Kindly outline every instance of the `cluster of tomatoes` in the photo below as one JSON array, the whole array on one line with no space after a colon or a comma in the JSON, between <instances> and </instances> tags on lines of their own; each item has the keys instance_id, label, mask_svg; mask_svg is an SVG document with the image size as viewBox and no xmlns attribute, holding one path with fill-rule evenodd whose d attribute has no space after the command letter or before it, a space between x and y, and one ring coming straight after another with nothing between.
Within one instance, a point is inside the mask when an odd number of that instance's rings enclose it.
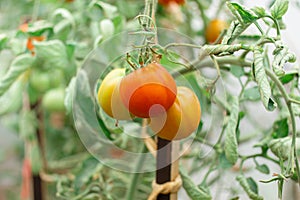
<instances>
[{"instance_id":1,"label":"cluster of tomatoes","mask_svg":"<svg viewBox=\"0 0 300 200\"><path fill-rule=\"evenodd\" d=\"M197 97L193 91L186 87L177 86L175 81L171 75L164 67L157 63L153 62L126 75L125 69L115 69L108 73L99 87L97 96L99 105L109 116L118 120L130 120L135 117L145 118L149 119L149 124L152 130L160 137L169 140L178 140L187 137L196 130L200 121L201 113L200 104Z\"/></svg>"}]
</instances>

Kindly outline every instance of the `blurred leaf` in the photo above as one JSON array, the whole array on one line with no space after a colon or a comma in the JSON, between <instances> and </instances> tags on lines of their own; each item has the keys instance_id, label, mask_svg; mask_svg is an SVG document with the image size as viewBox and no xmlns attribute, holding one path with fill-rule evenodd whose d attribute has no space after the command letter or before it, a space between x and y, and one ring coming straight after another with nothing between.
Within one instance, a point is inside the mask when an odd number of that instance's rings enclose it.
<instances>
[{"instance_id":1,"label":"blurred leaf","mask_svg":"<svg viewBox=\"0 0 300 200\"><path fill-rule=\"evenodd\" d=\"M270 9L271 13L271 14L275 19L279 19L287 12L289 3L289 0L276 0Z\"/></svg>"},{"instance_id":2,"label":"blurred leaf","mask_svg":"<svg viewBox=\"0 0 300 200\"><path fill-rule=\"evenodd\" d=\"M250 9L259 17L262 17L266 15L266 12L264 8L263 7L259 7L257 6L253 8Z\"/></svg>"},{"instance_id":3,"label":"blurred leaf","mask_svg":"<svg viewBox=\"0 0 300 200\"><path fill-rule=\"evenodd\" d=\"M238 145L237 140L236 129L238 124L239 112L239 101L237 97L232 97L231 102L230 116L225 131L225 154L228 161L232 164L236 163L236 162L238 158Z\"/></svg>"},{"instance_id":4,"label":"blurred leaf","mask_svg":"<svg viewBox=\"0 0 300 200\"><path fill-rule=\"evenodd\" d=\"M197 199L206 200L211 200L212 198L210 194L205 190L196 186L191 179L184 168L182 167L180 167L180 173L182 180L183 187L187 193L189 197L193 200L199 200Z\"/></svg>"},{"instance_id":5,"label":"blurred leaf","mask_svg":"<svg viewBox=\"0 0 300 200\"><path fill-rule=\"evenodd\" d=\"M7 73L1 78L0 83L0 96L2 96L10 87L19 76L29 68L31 67L35 59L34 58L34 57L29 54L23 54L19 56L18 56L13 60Z\"/></svg>"},{"instance_id":6,"label":"blurred leaf","mask_svg":"<svg viewBox=\"0 0 300 200\"><path fill-rule=\"evenodd\" d=\"M56 16L60 16L65 19L66 19L66 20L70 25L75 26L75 20L71 12L68 10L64 8L60 8L56 9L53 13L53 18L58 17ZM55 30L54 32L56 32Z\"/></svg>"},{"instance_id":7,"label":"blurred leaf","mask_svg":"<svg viewBox=\"0 0 300 200\"><path fill-rule=\"evenodd\" d=\"M232 163L228 161L228 160L225 155L225 153L221 153L223 154L220 154L219 159L219 163L218 167L220 167L222 169L228 169L232 167Z\"/></svg>"},{"instance_id":8,"label":"blurred leaf","mask_svg":"<svg viewBox=\"0 0 300 200\"><path fill-rule=\"evenodd\" d=\"M93 1L89 6L93 7L94 6L98 6L103 12L105 17L111 19L117 15L117 7L116 7L113 5L106 3L102 1Z\"/></svg>"},{"instance_id":9,"label":"blurred leaf","mask_svg":"<svg viewBox=\"0 0 300 200\"><path fill-rule=\"evenodd\" d=\"M272 111L277 107L277 103L271 98L271 89L270 84L267 77L264 67L264 58L263 54L259 48L256 48L254 51L254 73L256 82L257 82L260 93L261 99L263 103L263 104L267 110Z\"/></svg>"},{"instance_id":10,"label":"blurred leaf","mask_svg":"<svg viewBox=\"0 0 300 200\"><path fill-rule=\"evenodd\" d=\"M8 41L8 37L4 34L0 34L0 51L5 48L7 41Z\"/></svg>"},{"instance_id":11,"label":"blurred leaf","mask_svg":"<svg viewBox=\"0 0 300 200\"><path fill-rule=\"evenodd\" d=\"M97 169L97 166L100 165L100 162L96 159L93 157L91 157L89 158L83 162L81 167L79 171L77 172L76 177L74 181L74 186L76 190L80 190L81 188L82 187L88 183L88 182L93 176Z\"/></svg>"},{"instance_id":12,"label":"blurred leaf","mask_svg":"<svg viewBox=\"0 0 300 200\"><path fill-rule=\"evenodd\" d=\"M278 138L282 138L288 136L289 130L288 119L286 118L279 120L275 122L274 121L273 128L273 132L272 136L274 139Z\"/></svg>"},{"instance_id":13,"label":"blurred leaf","mask_svg":"<svg viewBox=\"0 0 300 200\"><path fill-rule=\"evenodd\" d=\"M270 172L269 167L265 164L261 164L263 165L256 164L256 169L262 173L267 174L271 173Z\"/></svg>"},{"instance_id":14,"label":"blurred leaf","mask_svg":"<svg viewBox=\"0 0 300 200\"><path fill-rule=\"evenodd\" d=\"M44 68L48 69L55 68L61 68L59 69L69 68L68 56L67 52L66 47L61 41L57 40L53 40L49 41L45 41L36 43L34 43L36 50L37 59L43 63Z\"/></svg>"},{"instance_id":15,"label":"blurred leaf","mask_svg":"<svg viewBox=\"0 0 300 200\"><path fill-rule=\"evenodd\" d=\"M260 95L259 91L258 86L254 86L254 87L246 89L244 92L244 97L246 100L255 101L259 100L260 99Z\"/></svg>"},{"instance_id":16,"label":"blurred leaf","mask_svg":"<svg viewBox=\"0 0 300 200\"><path fill-rule=\"evenodd\" d=\"M231 64L230 71L235 77L239 78L245 74L245 72L243 68L244 67L232 65Z\"/></svg>"},{"instance_id":17,"label":"blurred leaf","mask_svg":"<svg viewBox=\"0 0 300 200\"><path fill-rule=\"evenodd\" d=\"M253 179L251 178L246 178L242 175L240 175L236 177L236 179L240 184L244 190L247 194L250 199L255 200L263 200L263 197L259 196L258 193L257 189L257 185Z\"/></svg>"},{"instance_id":18,"label":"blurred leaf","mask_svg":"<svg viewBox=\"0 0 300 200\"><path fill-rule=\"evenodd\" d=\"M20 81L17 81L12 84L12 85L0 98L0 105L6 105L0 107L0 115L3 115L9 113L15 112L21 108L22 104L22 95L19 94L22 94L24 88L24 84Z\"/></svg>"},{"instance_id":19,"label":"blurred leaf","mask_svg":"<svg viewBox=\"0 0 300 200\"><path fill-rule=\"evenodd\" d=\"M39 36L43 34L44 32L49 31L51 34L53 31L53 25L47 21L45 20L39 20L41 21L37 21L33 23L29 23L28 26L28 30L27 32L32 36Z\"/></svg>"}]
</instances>

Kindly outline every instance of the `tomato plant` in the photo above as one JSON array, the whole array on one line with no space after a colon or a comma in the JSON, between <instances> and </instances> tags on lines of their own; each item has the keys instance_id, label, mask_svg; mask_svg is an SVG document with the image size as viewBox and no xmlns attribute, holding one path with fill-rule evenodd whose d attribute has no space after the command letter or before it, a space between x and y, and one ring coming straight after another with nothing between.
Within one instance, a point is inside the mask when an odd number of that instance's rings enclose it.
<instances>
[{"instance_id":1,"label":"tomato plant","mask_svg":"<svg viewBox=\"0 0 300 200\"><path fill-rule=\"evenodd\" d=\"M177 87L177 95L176 99L174 103L166 112L158 116L151 118L150 126L157 135L162 138L169 140L179 140L187 137L196 130L199 124L201 115L201 111L200 104L196 95L193 91L185 87Z\"/></svg>"},{"instance_id":2,"label":"tomato plant","mask_svg":"<svg viewBox=\"0 0 300 200\"><path fill-rule=\"evenodd\" d=\"M259 1L175 0L95 0L91 1L69 0L44 0L26 1L10 0L1 3L0 33L0 169L0 199L89 199L148 199L159 182L169 174L172 188L166 188L176 192L182 182L178 199L238 199L298 199L300 174L299 158L300 152L299 141L300 92L299 81L299 41L296 19L300 17L298 1L278 0ZM182 163L178 167L180 173L176 175L176 163L166 163L169 158ZM173 148L169 151L160 151L161 147ZM156 178L157 171L166 172ZM157 169L164 164L169 164L167 168ZM162 152L173 153L166 156L161 156ZM171 165L172 173L166 170Z\"/></svg>"},{"instance_id":3,"label":"tomato plant","mask_svg":"<svg viewBox=\"0 0 300 200\"><path fill-rule=\"evenodd\" d=\"M123 103L121 99L119 89L121 80L125 75L125 68L121 68L123 69L115 69L108 73L103 80L98 90L97 97L99 103L103 110L110 116L116 119L121 120L131 119L131 116L128 110Z\"/></svg>"},{"instance_id":4,"label":"tomato plant","mask_svg":"<svg viewBox=\"0 0 300 200\"><path fill-rule=\"evenodd\" d=\"M168 71L161 66L160 64L156 63L152 63L144 67L138 69L125 76L121 81L120 86L120 95L123 102L130 112L136 116L146 118L150 116L154 116L167 110L171 107L176 98L177 90L175 81Z\"/></svg>"}]
</instances>

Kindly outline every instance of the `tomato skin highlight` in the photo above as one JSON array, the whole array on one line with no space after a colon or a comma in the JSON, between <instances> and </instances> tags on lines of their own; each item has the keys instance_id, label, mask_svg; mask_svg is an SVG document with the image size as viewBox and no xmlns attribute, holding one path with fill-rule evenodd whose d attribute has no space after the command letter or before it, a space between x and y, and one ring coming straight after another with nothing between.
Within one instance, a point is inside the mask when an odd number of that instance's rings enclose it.
<instances>
[{"instance_id":1,"label":"tomato skin highlight","mask_svg":"<svg viewBox=\"0 0 300 200\"><path fill-rule=\"evenodd\" d=\"M163 67L157 63L152 63L144 67L136 70L126 76L121 80L120 87L120 92L121 98L124 104L128 109L131 113L138 117L147 118L151 115L155 116L167 110L171 107L175 100L177 92L177 89L175 81L169 72Z\"/></svg>"},{"instance_id":2,"label":"tomato skin highlight","mask_svg":"<svg viewBox=\"0 0 300 200\"><path fill-rule=\"evenodd\" d=\"M217 40L219 36L222 32L224 30L227 28L228 28L228 26L227 22L224 21L219 19L215 19L211 21L210 21L206 29L205 33L205 37L208 43L213 43Z\"/></svg>"},{"instance_id":3,"label":"tomato skin highlight","mask_svg":"<svg viewBox=\"0 0 300 200\"><path fill-rule=\"evenodd\" d=\"M105 113L109 115L111 117L120 120L127 120L132 118L133 117L129 112L127 108L124 105L121 99L119 91L119 87L121 80L125 75L125 68L121 68L123 69L115 69L108 73L106 76L103 80L98 90L97 96L99 105L101 106Z\"/></svg>"},{"instance_id":4,"label":"tomato skin highlight","mask_svg":"<svg viewBox=\"0 0 300 200\"><path fill-rule=\"evenodd\" d=\"M201 114L201 109L200 104L196 95L193 91L186 87L178 87L178 91L176 99L174 103L168 111L160 115L151 118L150 126L153 131L160 137L164 139L171 140L179 140L187 137L194 132L197 128L200 122Z\"/></svg>"}]
</instances>

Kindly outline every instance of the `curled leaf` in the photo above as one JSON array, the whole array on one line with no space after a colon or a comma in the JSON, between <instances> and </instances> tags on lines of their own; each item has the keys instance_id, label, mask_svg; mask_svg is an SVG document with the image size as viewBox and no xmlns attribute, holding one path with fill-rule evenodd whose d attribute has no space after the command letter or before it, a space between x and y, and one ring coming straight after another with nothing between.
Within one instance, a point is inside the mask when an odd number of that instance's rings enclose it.
<instances>
[{"instance_id":1,"label":"curled leaf","mask_svg":"<svg viewBox=\"0 0 300 200\"><path fill-rule=\"evenodd\" d=\"M201 188L202 187L197 187L197 185L195 185L187 173L186 170L181 167L180 169L180 173L182 180L183 183L183 187L191 199L196 200L200 199L203 200L211 200L212 198L210 194L206 192L208 191Z\"/></svg>"},{"instance_id":2,"label":"curled leaf","mask_svg":"<svg viewBox=\"0 0 300 200\"><path fill-rule=\"evenodd\" d=\"M244 190L247 194L250 199L255 200L263 200L263 197L258 195L257 186L253 179L248 179L242 175L240 175L236 177L236 179L240 184Z\"/></svg>"},{"instance_id":3,"label":"curled leaf","mask_svg":"<svg viewBox=\"0 0 300 200\"><path fill-rule=\"evenodd\" d=\"M239 101L237 97L233 97L231 102L230 117L227 125L225 131L225 155L228 161L232 164L236 163L236 162L238 158L238 146L236 132L236 128L238 123L239 113Z\"/></svg>"},{"instance_id":4,"label":"curled leaf","mask_svg":"<svg viewBox=\"0 0 300 200\"><path fill-rule=\"evenodd\" d=\"M271 89L269 81L268 81L266 73L264 67L264 58L263 53L259 48L255 48L254 53L254 59L253 68L256 82L257 82L259 89L261 97L262 102L266 109L270 111L274 110L277 106L277 104L271 97Z\"/></svg>"}]
</instances>

